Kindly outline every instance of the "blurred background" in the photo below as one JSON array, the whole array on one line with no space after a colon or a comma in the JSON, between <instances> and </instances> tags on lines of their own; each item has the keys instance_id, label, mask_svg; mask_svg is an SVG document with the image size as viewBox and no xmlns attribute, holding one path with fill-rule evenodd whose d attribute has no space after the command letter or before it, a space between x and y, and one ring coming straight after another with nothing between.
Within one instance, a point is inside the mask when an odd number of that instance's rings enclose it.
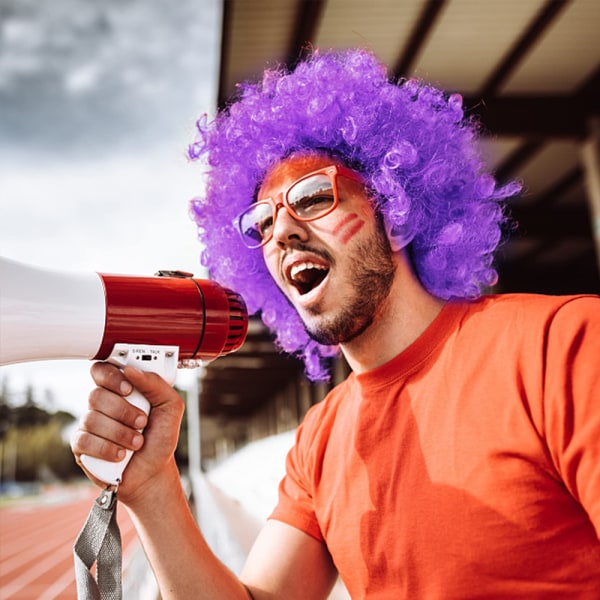
<instances>
[{"instance_id":1,"label":"blurred background","mask_svg":"<svg viewBox=\"0 0 600 600\"><path fill-rule=\"evenodd\" d=\"M195 120L205 113L211 116L235 94L235 83L258 77L265 66L293 65L309 44L321 48L367 46L389 65L391 75L422 78L463 96L468 110L482 121L487 135L483 147L500 180L522 179L526 193L510 208L520 227L499 257L499 291L531 291L549 293L599 292L597 197L593 181L598 175L598 136L600 39L597 34L600 6L595 0L402 0L310 0L182 0L171 6L163 0L104 1L58 0L46 4L29 0L0 0L0 251L3 256L51 269L151 274L160 269L183 269L202 277L195 229L187 214L188 200L202 193L202 167L188 163L184 153L195 134ZM17 394L29 384L60 407L79 415L87 395L87 364L53 362L2 368L2 377Z\"/></svg>"},{"instance_id":2,"label":"blurred background","mask_svg":"<svg viewBox=\"0 0 600 600\"><path fill-rule=\"evenodd\" d=\"M600 3L595 0L180 0L174 3L163 0L0 0L0 255L45 268L151 275L159 269L182 269L203 277L194 225L188 217L188 200L203 193L202 168L187 161L184 151L195 136L195 121L207 112L209 118L235 94L235 83L257 78L266 66L294 65L310 45L320 49L367 46L388 64L392 76L421 78L463 96L467 108L484 126L483 149L500 180L522 179L525 191L510 207L519 227L498 258L499 282L496 292L600 293L600 35ZM230 496L250 498L249 483L238 477L238 491L226 466L245 460L263 469L250 471L255 487L275 486L284 454L305 411L348 373L344 361L334 361L331 384L312 385L304 379L300 363L276 353L268 333L253 320L246 345L237 353L214 362L201 370L183 373L177 383L183 394L194 395L192 417L199 434L189 449L193 464L210 472ZM91 384L86 361L54 361L7 366L0 368L3 428L2 482L15 477L19 464L5 443L18 413L42 412L58 420L58 430L83 411ZM278 466L266 468L274 455Z\"/></svg>"},{"instance_id":3,"label":"blurred background","mask_svg":"<svg viewBox=\"0 0 600 600\"><path fill-rule=\"evenodd\" d=\"M216 0L182 0L171 6L161 0L91 2L80 0L61 0L40 3L33 0L0 0L0 254L8 258L47 268L152 275L159 269L181 269L200 274L195 229L187 214L187 201L202 192L202 172L189 166L185 157L186 145L193 139L196 119L204 112L215 112L222 5ZM15 393L31 384L39 395L49 391L56 405L79 415L87 399L89 364L56 362L4 367L1 375Z\"/></svg>"}]
</instances>

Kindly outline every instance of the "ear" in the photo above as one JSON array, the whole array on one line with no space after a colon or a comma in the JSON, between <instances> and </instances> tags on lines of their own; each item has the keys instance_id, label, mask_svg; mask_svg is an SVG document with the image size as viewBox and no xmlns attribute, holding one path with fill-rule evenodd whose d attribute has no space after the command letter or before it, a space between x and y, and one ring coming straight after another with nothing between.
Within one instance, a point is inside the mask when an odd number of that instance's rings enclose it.
<instances>
[{"instance_id":1,"label":"ear","mask_svg":"<svg viewBox=\"0 0 600 600\"><path fill-rule=\"evenodd\" d=\"M384 225L385 231L391 247L394 252L398 252L404 248L413 240L415 233L410 231L407 226L393 224L387 215L383 215Z\"/></svg>"}]
</instances>

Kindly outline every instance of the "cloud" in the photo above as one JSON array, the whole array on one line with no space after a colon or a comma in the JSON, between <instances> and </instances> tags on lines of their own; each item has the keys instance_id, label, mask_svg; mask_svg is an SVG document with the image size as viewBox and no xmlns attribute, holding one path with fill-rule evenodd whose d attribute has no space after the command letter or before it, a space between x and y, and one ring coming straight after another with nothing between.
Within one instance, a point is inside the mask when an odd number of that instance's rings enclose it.
<instances>
[{"instance_id":1,"label":"cloud","mask_svg":"<svg viewBox=\"0 0 600 600\"><path fill-rule=\"evenodd\" d=\"M0 56L0 251L3 256L44 268L125 273L152 274L159 269L182 269L202 276L198 259L200 248L187 209L188 199L202 193L202 174L197 165L188 164L184 152L193 135L196 116L215 110L221 6L217 0L180 0L174 4L163 0L138 0L89 3L84 0L4 0L2 8L2 52ZM15 391L29 384L54 394L56 407L81 414L91 385L86 361L57 361L0 367L0 379L6 377Z\"/></svg>"},{"instance_id":2,"label":"cloud","mask_svg":"<svg viewBox=\"0 0 600 600\"><path fill-rule=\"evenodd\" d=\"M0 58L0 138L14 149L29 152L33 149L67 153L73 156L91 153L112 153L116 146L132 149L158 142L179 126L179 115L197 111L207 88L213 101L217 73L220 6L217 0L180 0L172 4L162 0L130 0L126 3L116 0L93 4L84 0L54 0L47 2L32 0L4 0L2 10L2 52Z\"/></svg>"}]
</instances>

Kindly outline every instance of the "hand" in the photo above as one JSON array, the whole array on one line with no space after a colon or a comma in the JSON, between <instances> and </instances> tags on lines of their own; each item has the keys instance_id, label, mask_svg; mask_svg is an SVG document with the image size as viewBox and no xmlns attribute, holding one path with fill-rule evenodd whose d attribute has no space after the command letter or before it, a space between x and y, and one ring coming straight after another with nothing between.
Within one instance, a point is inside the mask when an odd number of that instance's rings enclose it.
<instances>
[{"instance_id":1,"label":"hand","mask_svg":"<svg viewBox=\"0 0 600 600\"><path fill-rule=\"evenodd\" d=\"M71 441L72 450L79 464L79 457L83 454L110 461L118 461L123 458L125 449L133 450L134 454L123 474L123 481L119 487L119 498L126 504L133 502L137 496L154 485L158 485L162 476L167 475L170 481L176 468L174 457L184 405L178 393L157 374L141 371L127 366L123 372L116 367L107 363L96 363L92 366L91 373L97 386L90 395L88 409ZM145 396L152 407L148 417L124 398L135 388ZM99 486L106 487L105 483L99 481L83 468L87 476Z\"/></svg>"}]
</instances>

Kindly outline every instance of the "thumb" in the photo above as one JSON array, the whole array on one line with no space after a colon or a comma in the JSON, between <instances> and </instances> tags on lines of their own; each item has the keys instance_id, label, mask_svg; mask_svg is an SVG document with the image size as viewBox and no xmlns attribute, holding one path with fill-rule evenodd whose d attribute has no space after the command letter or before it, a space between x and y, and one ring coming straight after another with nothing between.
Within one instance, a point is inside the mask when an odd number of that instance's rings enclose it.
<instances>
[{"instance_id":1,"label":"thumb","mask_svg":"<svg viewBox=\"0 0 600 600\"><path fill-rule=\"evenodd\" d=\"M137 391L145 397L153 408L166 405L175 402L178 404L181 400L179 396L172 386L168 383L157 373L143 371L131 366L126 366L123 370L124 375Z\"/></svg>"}]
</instances>

